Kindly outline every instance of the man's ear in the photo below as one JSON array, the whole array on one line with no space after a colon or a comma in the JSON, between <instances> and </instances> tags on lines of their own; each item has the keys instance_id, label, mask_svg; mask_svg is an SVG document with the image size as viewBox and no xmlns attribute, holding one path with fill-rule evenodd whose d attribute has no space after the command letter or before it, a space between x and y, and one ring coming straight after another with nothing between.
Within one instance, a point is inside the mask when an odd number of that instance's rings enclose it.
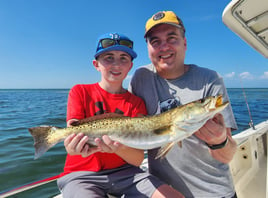
<instances>
[{"instance_id":1,"label":"man's ear","mask_svg":"<svg viewBox=\"0 0 268 198\"><path fill-rule=\"evenodd\" d=\"M184 41L185 51L187 50L187 42L186 37L184 37Z\"/></svg>"}]
</instances>

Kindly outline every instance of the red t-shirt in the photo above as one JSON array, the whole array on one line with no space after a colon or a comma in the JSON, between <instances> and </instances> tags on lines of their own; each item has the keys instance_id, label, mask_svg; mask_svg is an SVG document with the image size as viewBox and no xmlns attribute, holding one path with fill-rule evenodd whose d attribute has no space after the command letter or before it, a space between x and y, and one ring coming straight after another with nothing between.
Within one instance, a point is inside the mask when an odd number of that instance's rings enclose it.
<instances>
[{"instance_id":1,"label":"red t-shirt","mask_svg":"<svg viewBox=\"0 0 268 198\"><path fill-rule=\"evenodd\" d=\"M97 82L96 84L82 85L77 85L73 87L70 91L68 99L67 112L67 121L71 119L81 119L89 117L96 115L107 113L120 113L126 116L132 117L136 117L138 113L146 115L147 113L145 105L142 99L128 92L121 94L113 94L109 93L101 88ZM72 155L67 154L63 175L76 171L94 171L96 172L101 170L117 168L127 163L120 157L115 154L98 152L84 158L80 155Z\"/></svg>"}]
</instances>

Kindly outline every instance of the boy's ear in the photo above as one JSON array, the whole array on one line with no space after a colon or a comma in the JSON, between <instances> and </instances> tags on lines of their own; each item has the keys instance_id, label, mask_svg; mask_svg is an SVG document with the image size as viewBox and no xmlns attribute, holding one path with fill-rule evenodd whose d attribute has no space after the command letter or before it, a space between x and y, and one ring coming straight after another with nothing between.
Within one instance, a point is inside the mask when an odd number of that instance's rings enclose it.
<instances>
[{"instance_id":1,"label":"boy's ear","mask_svg":"<svg viewBox=\"0 0 268 198\"><path fill-rule=\"evenodd\" d=\"M131 70L133 66L133 62L131 62L131 66L129 70Z\"/></svg>"},{"instance_id":2,"label":"boy's ear","mask_svg":"<svg viewBox=\"0 0 268 198\"><path fill-rule=\"evenodd\" d=\"M94 59L92 62L93 66L95 67L98 72L99 70L98 61Z\"/></svg>"}]
</instances>

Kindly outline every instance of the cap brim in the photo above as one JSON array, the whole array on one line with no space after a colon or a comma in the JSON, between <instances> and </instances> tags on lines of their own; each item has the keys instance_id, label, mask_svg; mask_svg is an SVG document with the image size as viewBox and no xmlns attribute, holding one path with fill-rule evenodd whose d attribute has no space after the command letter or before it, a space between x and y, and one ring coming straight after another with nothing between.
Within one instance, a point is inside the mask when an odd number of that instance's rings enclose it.
<instances>
[{"instance_id":1,"label":"cap brim","mask_svg":"<svg viewBox=\"0 0 268 198\"><path fill-rule=\"evenodd\" d=\"M113 45L113 46L99 50L94 56L96 58L100 55L105 52L111 51L115 50L113 51L122 51L128 53L132 58L133 59L137 57L137 56L136 52L132 49L128 47L120 45Z\"/></svg>"},{"instance_id":2,"label":"cap brim","mask_svg":"<svg viewBox=\"0 0 268 198\"><path fill-rule=\"evenodd\" d=\"M183 27L181 25L169 22L164 22L156 24L153 26L148 30L147 31L144 36L144 38L146 38L149 32L155 27L162 24L166 24L174 26L179 28Z\"/></svg>"}]
</instances>

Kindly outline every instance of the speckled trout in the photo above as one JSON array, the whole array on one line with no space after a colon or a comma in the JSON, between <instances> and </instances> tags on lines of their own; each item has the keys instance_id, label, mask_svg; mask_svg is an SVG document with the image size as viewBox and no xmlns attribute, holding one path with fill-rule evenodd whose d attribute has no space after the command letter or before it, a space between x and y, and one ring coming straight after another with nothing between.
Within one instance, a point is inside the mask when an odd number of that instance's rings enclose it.
<instances>
[{"instance_id":1,"label":"speckled trout","mask_svg":"<svg viewBox=\"0 0 268 198\"><path fill-rule=\"evenodd\" d=\"M133 118L121 116L114 116L93 120L87 119L79 121L76 126L61 128L53 126L43 126L31 128L29 130L34 139L35 154L35 158L37 158L44 154L47 150L63 140L68 136L74 133L77 134L82 132L89 137L88 144L93 147L97 145L94 143L95 138L100 138L104 135L108 135L113 140L134 148L146 150L161 147L156 158L163 157L170 149L174 144L179 142L185 138L191 135L199 129L210 119L214 117L214 115L222 111L229 103L225 102L223 103L221 94L218 96L212 96L189 103L172 109L163 113L157 115Z\"/></svg>"}]
</instances>

